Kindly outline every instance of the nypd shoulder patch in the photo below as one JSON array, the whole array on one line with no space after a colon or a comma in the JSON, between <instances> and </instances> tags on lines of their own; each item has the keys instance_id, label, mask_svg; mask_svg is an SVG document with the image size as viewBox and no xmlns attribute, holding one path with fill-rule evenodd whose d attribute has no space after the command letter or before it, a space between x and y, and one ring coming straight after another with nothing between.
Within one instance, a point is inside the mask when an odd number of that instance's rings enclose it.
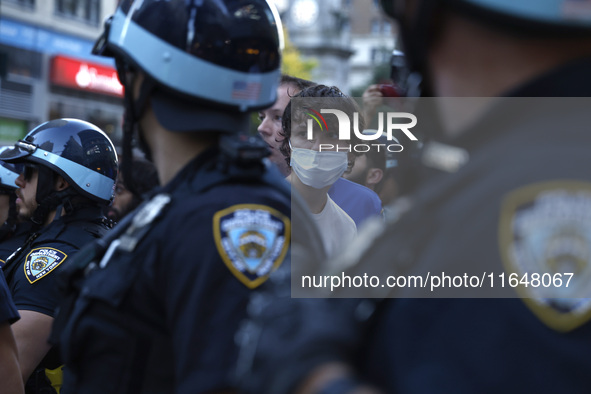
<instances>
[{"instance_id":1,"label":"nypd shoulder patch","mask_svg":"<svg viewBox=\"0 0 591 394\"><path fill-rule=\"evenodd\" d=\"M526 305L544 324L555 330L565 332L570 331L582 325L591 319L591 183L571 181L557 181L529 185L513 191L505 197L502 207L499 232L500 250L506 272L521 278L526 277L531 282L521 284L516 289Z\"/></svg>"},{"instance_id":2,"label":"nypd shoulder patch","mask_svg":"<svg viewBox=\"0 0 591 394\"><path fill-rule=\"evenodd\" d=\"M290 237L290 219L283 214L267 206L254 204L240 204L217 212L213 218L213 230L216 246L222 259L234 276L249 288L253 289L265 282L273 270L281 264L288 250Z\"/></svg>"},{"instance_id":3,"label":"nypd shoulder patch","mask_svg":"<svg viewBox=\"0 0 591 394\"><path fill-rule=\"evenodd\" d=\"M26 258L24 266L24 272L28 281L32 284L47 275L60 265L67 257L67 255L61 251L53 248L37 248L30 251Z\"/></svg>"}]
</instances>

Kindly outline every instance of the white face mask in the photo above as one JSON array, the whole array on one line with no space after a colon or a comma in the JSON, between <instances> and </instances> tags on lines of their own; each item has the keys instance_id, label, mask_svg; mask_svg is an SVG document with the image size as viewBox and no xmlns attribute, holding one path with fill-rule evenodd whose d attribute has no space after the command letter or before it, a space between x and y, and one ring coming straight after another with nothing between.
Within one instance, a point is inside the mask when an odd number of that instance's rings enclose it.
<instances>
[{"instance_id":1,"label":"white face mask","mask_svg":"<svg viewBox=\"0 0 591 394\"><path fill-rule=\"evenodd\" d=\"M296 148L292 148L290 165L292 169L301 181L304 184L317 189L321 189L331 185L337 181L347 169L348 165L348 156L346 152L328 151L320 152L308 149Z\"/></svg>"}]
</instances>

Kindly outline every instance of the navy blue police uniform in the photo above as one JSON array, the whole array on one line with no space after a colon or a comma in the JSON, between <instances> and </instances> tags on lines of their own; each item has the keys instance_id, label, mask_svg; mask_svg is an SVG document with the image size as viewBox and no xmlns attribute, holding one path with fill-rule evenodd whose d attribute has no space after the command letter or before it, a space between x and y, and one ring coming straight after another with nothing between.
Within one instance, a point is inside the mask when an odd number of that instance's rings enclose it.
<instances>
[{"instance_id":1,"label":"navy blue police uniform","mask_svg":"<svg viewBox=\"0 0 591 394\"><path fill-rule=\"evenodd\" d=\"M4 276L3 272L0 272L0 322L8 322L11 324L17 321L19 318L18 310L16 308L14 304Z\"/></svg>"},{"instance_id":2,"label":"navy blue police uniform","mask_svg":"<svg viewBox=\"0 0 591 394\"><path fill-rule=\"evenodd\" d=\"M63 263L86 244L104 235L108 229L100 207L87 207L56 219L51 224L32 233L21 247L14 251L3 268L11 292L15 303L19 310L32 310L53 317L60 298L59 290L56 284L56 273L60 271Z\"/></svg>"},{"instance_id":3,"label":"navy blue police uniform","mask_svg":"<svg viewBox=\"0 0 591 394\"><path fill-rule=\"evenodd\" d=\"M61 296L57 283L59 273L63 268L68 260L85 245L103 236L109 228L107 221L103 216L101 207L95 206L81 209L55 220L47 226L30 234L24 244L9 257L3 268L15 304L18 309L37 312L54 318ZM53 392L51 384L61 384L61 372L60 367L63 363L59 355L57 348L53 347L44 358L28 380L26 386L27 392Z\"/></svg>"},{"instance_id":4,"label":"navy blue police uniform","mask_svg":"<svg viewBox=\"0 0 591 394\"><path fill-rule=\"evenodd\" d=\"M32 230L32 222L21 222L17 223L14 230L11 229L6 235L7 236L0 241L0 268L4 265L8 257L24 244Z\"/></svg>"},{"instance_id":5,"label":"navy blue police uniform","mask_svg":"<svg viewBox=\"0 0 591 394\"><path fill-rule=\"evenodd\" d=\"M69 312L63 306L53 329L61 341L61 349L70 373L66 374L64 392L105 393L202 393L227 389L238 352L233 338L244 315L251 289L259 288L286 257L290 235L290 201L288 188L278 172L269 166L252 174L231 164L225 171L219 167L226 160L216 147L201 154L177 174L175 178L116 226L113 235L100 253L94 244L73 263L85 276L71 300Z\"/></svg>"},{"instance_id":6,"label":"navy blue police uniform","mask_svg":"<svg viewBox=\"0 0 591 394\"><path fill-rule=\"evenodd\" d=\"M433 168L426 169L427 181L416 195L415 206L398 221L386 227L361 259L379 259L396 263L405 255L423 273L459 264L465 267L476 264L512 274L574 271L570 288L540 296L535 287L524 288L520 299L388 299L379 304L370 327L371 335L365 335L356 361L364 379L389 392L448 392L452 393L499 392L586 392L589 388L587 373L591 368L591 361L587 355L591 350L591 303L586 295L590 285L584 281L591 272L591 227L588 220L591 214L591 158L585 148L591 143L588 133L581 132L582 125L588 124L588 102L581 100L544 99L537 104L501 104L481 118L479 122L449 144L468 153L470 160L456 173L444 175ZM583 59L561 67L509 93L509 97L588 97L591 93L588 75L591 59Z\"/></svg>"},{"instance_id":7,"label":"navy blue police uniform","mask_svg":"<svg viewBox=\"0 0 591 394\"><path fill-rule=\"evenodd\" d=\"M114 57L120 80L125 88L124 155L130 157L133 133L139 123L146 153L161 154L163 150L149 137L163 133L164 144L190 140L191 145L180 154L192 159L146 201L116 226L111 234L81 250L67 270L66 290L69 294L54 322L52 338L58 339L68 370L63 391L90 393L199 393L229 390L234 386L230 379L238 354L234 339L253 290L268 286L287 258L291 229L289 188L284 180L264 157L269 153L262 140L242 134L248 129L249 113L274 104L280 75L281 24L277 13L267 1L202 0L197 2L145 0L123 0L105 24L104 34L97 41L92 53ZM123 177L130 180L132 161L123 160ZM196 148L195 142L210 147L205 151Z\"/></svg>"}]
</instances>

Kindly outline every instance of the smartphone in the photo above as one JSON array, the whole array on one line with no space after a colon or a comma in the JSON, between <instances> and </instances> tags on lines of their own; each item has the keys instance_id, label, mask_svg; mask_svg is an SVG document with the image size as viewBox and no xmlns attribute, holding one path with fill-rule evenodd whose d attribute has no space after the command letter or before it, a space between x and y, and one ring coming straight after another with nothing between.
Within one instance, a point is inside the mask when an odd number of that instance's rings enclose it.
<instances>
[{"instance_id":1,"label":"smartphone","mask_svg":"<svg viewBox=\"0 0 591 394\"><path fill-rule=\"evenodd\" d=\"M379 84L379 89L381 93L384 97L401 97L401 95L398 90L398 89L395 85L389 84Z\"/></svg>"}]
</instances>

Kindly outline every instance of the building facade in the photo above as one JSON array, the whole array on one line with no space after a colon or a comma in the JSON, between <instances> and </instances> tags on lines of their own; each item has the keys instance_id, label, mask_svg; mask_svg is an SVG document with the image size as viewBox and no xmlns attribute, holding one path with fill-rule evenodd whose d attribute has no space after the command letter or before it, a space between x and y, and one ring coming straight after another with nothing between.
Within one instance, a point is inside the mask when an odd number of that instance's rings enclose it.
<instances>
[{"instance_id":1,"label":"building facade","mask_svg":"<svg viewBox=\"0 0 591 394\"><path fill-rule=\"evenodd\" d=\"M367 85L376 66L389 63L391 54L395 45L394 40L396 33L395 25L383 15L378 0L274 0L292 42L305 58L313 58L318 62L318 66L313 72L314 81L329 85L334 85L349 93L352 89Z\"/></svg>"},{"instance_id":2,"label":"building facade","mask_svg":"<svg viewBox=\"0 0 591 394\"><path fill-rule=\"evenodd\" d=\"M312 72L312 79L317 82L328 85L335 85L348 92L349 59L353 53L351 49L350 38L347 29L349 18L347 10L342 7L342 0L280 0L276 2L283 22L294 46L296 46L304 58L312 58L317 62L317 66Z\"/></svg>"},{"instance_id":3,"label":"building facade","mask_svg":"<svg viewBox=\"0 0 591 394\"><path fill-rule=\"evenodd\" d=\"M397 30L395 23L386 17L381 10L378 0L343 0L349 6L350 14L355 16L350 21L351 46L354 53L350 60L349 85L353 88L366 86L369 82L375 68L390 63L392 52L395 47L395 41Z\"/></svg>"},{"instance_id":4,"label":"building facade","mask_svg":"<svg viewBox=\"0 0 591 394\"><path fill-rule=\"evenodd\" d=\"M122 102L123 90L119 83L112 60L91 55L93 44L102 31L105 18L114 12L118 0L2 0L0 12L0 54L2 63L0 79L0 144L10 143L23 137L32 127L47 120L64 117L72 117L87 120L102 128L116 142L121 136Z\"/></svg>"}]
</instances>

